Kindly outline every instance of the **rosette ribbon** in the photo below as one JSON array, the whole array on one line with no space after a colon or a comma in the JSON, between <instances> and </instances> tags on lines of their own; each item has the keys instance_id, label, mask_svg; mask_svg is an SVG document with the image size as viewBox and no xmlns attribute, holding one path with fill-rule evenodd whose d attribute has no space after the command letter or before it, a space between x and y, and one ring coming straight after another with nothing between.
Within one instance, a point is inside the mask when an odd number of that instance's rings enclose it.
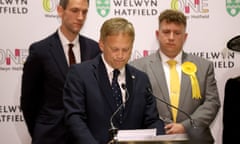
<instances>
[{"instance_id":1,"label":"rosette ribbon","mask_svg":"<svg viewBox=\"0 0 240 144\"><path fill-rule=\"evenodd\" d=\"M195 99L201 99L200 89L199 87L199 83L195 73L197 72L197 68L195 64L191 62L187 62L189 61L185 62L184 62L181 67L183 72L188 75L189 75L191 81L192 91L192 98Z\"/></svg>"}]
</instances>

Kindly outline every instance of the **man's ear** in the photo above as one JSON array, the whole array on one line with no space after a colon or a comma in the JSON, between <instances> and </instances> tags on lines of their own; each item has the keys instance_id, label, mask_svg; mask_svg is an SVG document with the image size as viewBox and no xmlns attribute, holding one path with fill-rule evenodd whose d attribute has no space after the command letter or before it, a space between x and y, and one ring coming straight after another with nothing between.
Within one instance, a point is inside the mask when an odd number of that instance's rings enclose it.
<instances>
[{"instance_id":1,"label":"man's ear","mask_svg":"<svg viewBox=\"0 0 240 144\"><path fill-rule=\"evenodd\" d=\"M99 47L102 52L104 51L104 44L102 40L99 40L99 44L98 42Z\"/></svg>"}]
</instances>

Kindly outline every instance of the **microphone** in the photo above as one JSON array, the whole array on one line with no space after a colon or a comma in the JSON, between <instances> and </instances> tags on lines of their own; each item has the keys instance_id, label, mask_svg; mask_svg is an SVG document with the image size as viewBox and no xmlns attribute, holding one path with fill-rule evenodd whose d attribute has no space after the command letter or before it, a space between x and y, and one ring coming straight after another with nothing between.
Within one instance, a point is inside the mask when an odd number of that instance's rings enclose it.
<instances>
[{"instance_id":1,"label":"microphone","mask_svg":"<svg viewBox=\"0 0 240 144\"><path fill-rule=\"evenodd\" d=\"M194 129L195 128L197 127L195 126L194 121L191 117L191 116L181 109L167 102L160 98L155 96L152 91L151 88L149 88L148 86L147 91L153 95L156 99L162 102L168 106L172 107L173 108L182 113L189 118L191 125Z\"/></svg>"},{"instance_id":2,"label":"microphone","mask_svg":"<svg viewBox=\"0 0 240 144\"><path fill-rule=\"evenodd\" d=\"M122 89L124 89L126 93L124 105L125 105L128 100L130 96L128 90L126 86L126 84L122 83L121 85Z\"/></svg>"},{"instance_id":3,"label":"microphone","mask_svg":"<svg viewBox=\"0 0 240 144\"><path fill-rule=\"evenodd\" d=\"M115 142L116 141L117 131L118 133L118 128L114 126L113 121L113 119L118 112L123 108L129 97L129 93L125 84L123 84L125 83L121 84L122 90L123 88L126 92L126 97L125 102L122 102L121 104L112 115L110 118L110 122L111 128L109 130L111 138L111 141Z\"/></svg>"}]
</instances>

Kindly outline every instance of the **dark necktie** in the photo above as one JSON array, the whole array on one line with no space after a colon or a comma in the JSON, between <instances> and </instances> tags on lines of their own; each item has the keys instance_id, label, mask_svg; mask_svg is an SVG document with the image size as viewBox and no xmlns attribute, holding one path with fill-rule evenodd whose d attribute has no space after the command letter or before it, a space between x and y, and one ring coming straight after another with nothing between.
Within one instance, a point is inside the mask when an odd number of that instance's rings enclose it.
<instances>
[{"instance_id":1,"label":"dark necktie","mask_svg":"<svg viewBox=\"0 0 240 144\"><path fill-rule=\"evenodd\" d=\"M116 104L116 110L122 103L122 96L120 87L118 81L118 77L120 73L121 72L117 69L114 69L113 73L112 86L113 97L114 97ZM122 123L123 109L122 107L121 109L118 113L119 121L120 125Z\"/></svg>"},{"instance_id":2,"label":"dark necktie","mask_svg":"<svg viewBox=\"0 0 240 144\"><path fill-rule=\"evenodd\" d=\"M77 63L76 62L74 54L72 49L74 45L71 43L67 45L69 46L69 48L68 52L69 62L70 65L73 64Z\"/></svg>"}]
</instances>

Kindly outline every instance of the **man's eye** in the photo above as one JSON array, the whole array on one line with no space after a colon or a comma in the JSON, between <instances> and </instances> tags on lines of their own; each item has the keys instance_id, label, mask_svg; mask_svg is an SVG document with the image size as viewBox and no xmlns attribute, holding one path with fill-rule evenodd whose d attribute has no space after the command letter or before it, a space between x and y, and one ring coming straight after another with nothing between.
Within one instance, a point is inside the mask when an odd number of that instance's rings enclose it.
<instances>
[{"instance_id":1,"label":"man's eye","mask_svg":"<svg viewBox=\"0 0 240 144\"><path fill-rule=\"evenodd\" d=\"M170 33L170 31L163 31L163 33L168 34L166 33Z\"/></svg>"}]
</instances>

